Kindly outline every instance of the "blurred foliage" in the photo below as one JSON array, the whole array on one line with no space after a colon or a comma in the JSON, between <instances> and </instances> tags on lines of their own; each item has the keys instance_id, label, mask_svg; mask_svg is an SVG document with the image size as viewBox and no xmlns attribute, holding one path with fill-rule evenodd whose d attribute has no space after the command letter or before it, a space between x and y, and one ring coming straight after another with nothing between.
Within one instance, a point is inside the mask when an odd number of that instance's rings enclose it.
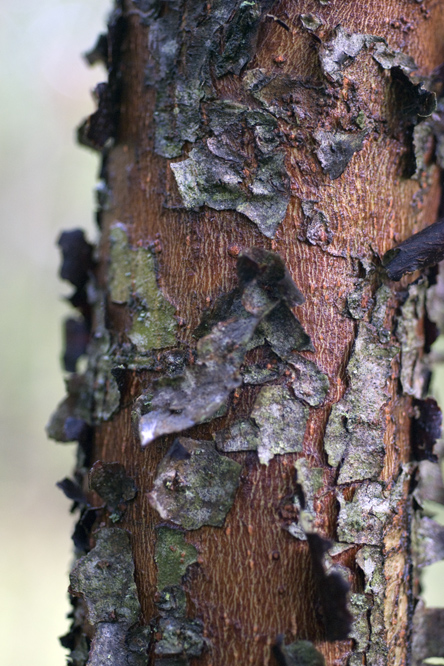
<instances>
[{"instance_id":1,"label":"blurred foliage","mask_svg":"<svg viewBox=\"0 0 444 666\"><path fill-rule=\"evenodd\" d=\"M0 7L0 83L3 98L0 132L0 190L1 229L0 258L0 298L2 318L0 330L0 497L2 516L0 531L0 566L2 585L0 600L0 640L2 647L2 663L9 666L59 666L65 662L66 654L56 638L67 629L67 573L70 567L72 519L68 513L69 503L55 486L73 467L74 448L49 442L44 431L46 421L65 391L60 363L62 317L69 310L60 297L71 290L57 279L59 257L55 242L60 230L79 226L87 229L90 238L95 236L93 217L94 204L93 191L98 163L97 155L74 145L74 127L95 108L89 91L106 76L102 68L88 69L79 52L89 50L104 27L110 0L80 1L44 0L40 2L3 0Z\"/></svg>"}]
</instances>

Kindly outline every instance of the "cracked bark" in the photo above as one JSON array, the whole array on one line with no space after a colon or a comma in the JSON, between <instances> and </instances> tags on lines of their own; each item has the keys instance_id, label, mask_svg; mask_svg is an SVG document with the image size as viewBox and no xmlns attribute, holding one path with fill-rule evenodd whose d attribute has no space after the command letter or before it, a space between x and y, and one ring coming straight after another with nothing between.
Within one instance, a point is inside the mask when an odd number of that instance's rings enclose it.
<instances>
[{"instance_id":1,"label":"cracked bark","mask_svg":"<svg viewBox=\"0 0 444 666\"><path fill-rule=\"evenodd\" d=\"M433 91L440 95L439 77L430 77L444 60L444 7L439 3L374 2L370 3L318 2L127 2L117 6L107 37L89 57L107 61L110 85L99 93L99 110L78 131L83 143L104 150L98 219L102 230L95 264L90 267L88 294L76 298L92 332L86 376L71 376L68 401L48 428L55 439L80 439L77 481L89 497L76 533L78 554L97 561L96 534L106 552L105 570L113 566L112 543L121 541L121 528L130 535L140 613L131 587L132 618L119 611L128 603L127 578L108 593L116 613L91 610L94 581L79 582L78 572L71 586L76 612L72 631L65 640L75 665L104 663L211 666L231 664L322 664L332 666L420 664L427 651L425 638L413 639L413 613L418 627L428 624L420 616L418 571L424 527L420 504L426 497L423 459L432 458L436 429L413 446L411 433L421 427L427 383L427 290L434 276L416 273L391 283L381 265L383 254L436 219L440 197L440 135ZM196 384L216 395L210 369L226 386L217 409L201 409ZM250 247L277 253L306 301L289 296L289 275L276 277L273 255L251 255ZM100 498L87 484L92 465L106 476L107 492ZM178 479L187 494L176 501ZM415 140L419 126L429 141ZM116 643L111 655L106 631Z\"/></svg>"}]
</instances>

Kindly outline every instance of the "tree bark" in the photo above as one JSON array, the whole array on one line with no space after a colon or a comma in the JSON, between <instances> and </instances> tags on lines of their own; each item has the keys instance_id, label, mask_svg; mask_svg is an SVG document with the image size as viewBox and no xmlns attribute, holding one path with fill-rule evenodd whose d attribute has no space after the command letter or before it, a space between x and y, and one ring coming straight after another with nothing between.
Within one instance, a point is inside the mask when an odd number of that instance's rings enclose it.
<instances>
[{"instance_id":1,"label":"tree bark","mask_svg":"<svg viewBox=\"0 0 444 666\"><path fill-rule=\"evenodd\" d=\"M441 556L442 533L422 512L425 499L443 499L433 448L440 424L439 407L427 395L429 374L426 357L433 329L427 309L438 292L436 270L417 272L392 282L380 261L387 251L436 220L440 198L440 167L444 158L441 132L439 67L444 60L444 4L437 2L313 2L213 0L209 2L128 0L114 10L107 31L88 58L106 62L110 79L98 89L98 110L79 128L80 141L103 152L98 218L101 234L95 257L81 234L63 236L60 241L65 258L62 274L76 286L72 301L83 316L67 327L67 368L73 372L89 335L87 371L68 378L68 397L50 421L49 435L61 441L80 440L76 480L61 484L82 510L74 538L79 557L71 576L74 622L64 641L75 665L126 664L223 666L231 664L419 665L432 649L433 612L419 603L419 567Z\"/></svg>"}]
</instances>

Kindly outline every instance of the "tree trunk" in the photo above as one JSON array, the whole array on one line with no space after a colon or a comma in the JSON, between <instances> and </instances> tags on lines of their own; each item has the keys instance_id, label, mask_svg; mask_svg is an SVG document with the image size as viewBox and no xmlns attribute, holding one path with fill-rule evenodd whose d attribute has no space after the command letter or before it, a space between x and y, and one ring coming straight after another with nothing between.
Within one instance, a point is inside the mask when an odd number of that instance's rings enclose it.
<instances>
[{"instance_id":1,"label":"tree trunk","mask_svg":"<svg viewBox=\"0 0 444 666\"><path fill-rule=\"evenodd\" d=\"M426 307L437 297L436 270L397 275L387 251L436 219L440 197L440 166L444 158L441 130L439 65L444 61L444 3L382 2L235 0L127 0L112 13L108 31L87 58L106 62L110 81L98 87L98 110L79 128L79 141L103 152L98 218L101 235L95 257L80 232L62 234L63 276L76 286L72 301L83 316L67 324L68 397L50 421L49 435L60 441L80 440L76 479L60 484L82 510L74 536L78 559L71 575L74 624L62 643L71 650L71 663L225 666L229 664L345 665L422 664L422 658L444 654L433 632L438 615L419 601L418 570L440 556L440 528L422 513L425 499L444 499L433 447L440 425L439 407L427 395L429 374L426 357L433 329ZM74 372L88 336L86 373Z\"/></svg>"}]
</instances>

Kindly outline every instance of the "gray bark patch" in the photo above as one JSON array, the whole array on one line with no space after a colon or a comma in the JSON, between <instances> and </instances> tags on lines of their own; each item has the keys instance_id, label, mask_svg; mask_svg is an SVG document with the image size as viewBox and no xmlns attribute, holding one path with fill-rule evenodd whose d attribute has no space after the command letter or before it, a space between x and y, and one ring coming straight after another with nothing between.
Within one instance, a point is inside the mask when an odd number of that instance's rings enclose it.
<instances>
[{"instance_id":1,"label":"gray bark patch","mask_svg":"<svg viewBox=\"0 0 444 666\"><path fill-rule=\"evenodd\" d=\"M324 401L329 389L329 380L327 375L322 372L314 362L298 354L292 354L289 358L289 364L294 374L291 382L291 386L296 397L309 405L313 407L319 407Z\"/></svg>"},{"instance_id":2,"label":"gray bark patch","mask_svg":"<svg viewBox=\"0 0 444 666\"><path fill-rule=\"evenodd\" d=\"M298 493L294 496L293 501L298 510L299 516L298 522L291 523L286 528L293 537L302 540L307 540L306 532L314 532L313 527L316 515L314 505L315 495L320 491L323 486L323 468L310 467L306 458L300 458L295 463L295 467L297 474L297 482L303 497Z\"/></svg>"},{"instance_id":3,"label":"gray bark patch","mask_svg":"<svg viewBox=\"0 0 444 666\"><path fill-rule=\"evenodd\" d=\"M416 514L413 525L412 547L415 563L420 568L427 566L444 559L444 527L431 518L427 516L420 517Z\"/></svg>"},{"instance_id":4,"label":"gray bark patch","mask_svg":"<svg viewBox=\"0 0 444 666\"><path fill-rule=\"evenodd\" d=\"M366 133L353 133L337 131L332 132L322 130L318 130L314 133L314 137L318 143L317 156L325 173L329 175L331 179L337 179L344 172L354 153L362 149Z\"/></svg>"},{"instance_id":5,"label":"gray bark patch","mask_svg":"<svg viewBox=\"0 0 444 666\"><path fill-rule=\"evenodd\" d=\"M425 659L435 657L444 658L444 644L443 640L444 632L444 608L426 608L423 601L419 600L416 607L413 619L412 665L413 666L422 666Z\"/></svg>"},{"instance_id":6,"label":"gray bark patch","mask_svg":"<svg viewBox=\"0 0 444 666\"><path fill-rule=\"evenodd\" d=\"M313 644L309 641L300 640L286 645L280 639L273 648L273 652L277 659L279 666L325 666L325 661L323 655L317 651Z\"/></svg>"},{"instance_id":7,"label":"gray bark patch","mask_svg":"<svg viewBox=\"0 0 444 666\"><path fill-rule=\"evenodd\" d=\"M316 208L317 201L302 201L301 205L304 217L304 231L299 235L300 240L306 240L311 244L326 249L333 239L333 233L330 227L330 221L323 211Z\"/></svg>"},{"instance_id":8,"label":"gray bark patch","mask_svg":"<svg viewBox=\"0 0 444 666\"><path fill-rule=\"evenodd\" d=\"M204 205L217 210L235 210L245 215L254 222L265 236L272 238L285 216L289 201L288 178L284 165L284 155L280 152L269 153L269 149L257 151L257 165L249 165L239 152L235 152L222 138L216 137L192 149L188 159L171 165L185 208L195 210ZM269 132L267 126L257 124L255 143L263 142L264 128ZM245 177L245 170L248 166L249 176Z\"/></svg>"},{"instance_id":9,"label":"gray bark patch","mask_svg":"<svg viewBox=\"0 0 444 666\"><path fill-rule=\"evenodd\" d=\"M292 398L287 388L280 386L268 386L262 388L255 402L251 415L259 429L259 442L257 450L260 462L267 465L274 456L301 451L308 417L308 408L303 406L300 402Z\"/></svg>"},{"instance_id":10,"label":"gray bark patch","mask_svg":"<svg viewBox=\"0 0 444 666\"><path fill-rule=\"evenodd\" d=\"M218 450L225 452L242 451L257 451L260 442L259 435L259 429L250 420L241 420L234 423L228 428L216 432L214 437Z\"/></svg>"},{"instance_id":11,"label":"gray bark patch","mask_svg":"<svg viewBox=\"0 0 444 666\"><path fill-rule=\"evenodd\" d=\"M329 464L335 467L342 463L338 480L338 484L369 478L377 478L383 466L384 445L383 440L384 431L380 412L389 397L386 391L386 385L391 373L391 362L398 352L398 348L383 346L369 325L361 322L347 371L349 376L349 386L342 400L333 406L327 425L324 441L324 447L328 455Z\"/></svg>"},{"instance_id":12,"label":"gray bark patch","mask_svg":"<svg viewBox=\"0 0 444 666\"><path fill-rule=\"evenodd\" d=\"M137 589L134 580L134 566L129 538L128 534L124 530L116 528L103 528L98 532L96 546L76 563L70 575L71 590L75 594L82 596L86 604L89 622L94 625L101 622L123 622L129 626L137 622L140 611Z\"/></svg>"},{"instance_id":13,"label":"gray bark patch","mask_svg":"<svg viewBox=\"0 0 444 666\"><path fill-rule=\"evenodd\" d=\"M159 465L153 489L148 496L151 506L158 511L161 517L183 527L188 530L197 529L204 525L222 526L226 516L232 505L239 482L241 466L227 457L221 456L215 449L214 443L183 438L178 438Z\"/></svg>"},{"instance_id":14,"label":"gray bark patch","mask_svg":"<svg viewBox=\"0 0 444 666\"><path fill-rule=\"evenodd\" d=\"M401 369L400 378L402 386L404 392L418 399L423 398L429 377L429 369L424 354L424 348L425 340L422 328L422 322L425 312L425 302L428 284L426 279L421 280L409 285L407 298L401 308L401 315L398 319L396 335L401 344Z\"/></svg>"}]
</instances>

